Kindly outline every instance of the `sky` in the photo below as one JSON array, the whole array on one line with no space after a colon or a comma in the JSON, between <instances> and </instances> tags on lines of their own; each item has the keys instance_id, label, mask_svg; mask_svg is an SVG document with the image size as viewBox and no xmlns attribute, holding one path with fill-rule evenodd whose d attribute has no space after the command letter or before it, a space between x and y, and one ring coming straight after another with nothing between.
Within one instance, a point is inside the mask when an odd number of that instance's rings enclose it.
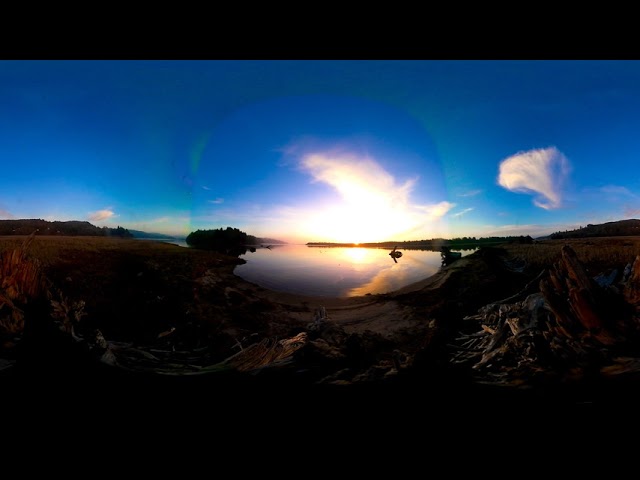
<instances>
[{"instance_id":1,"label":"sky","mask_svg":"<svg viewBox=\"0 0 640 480\"><path fill-rule=\"evenodd\" d=\"M256 236L300 243L311 241L362 242L501 235L543 235L582 226L640 216L640 61L442 60L362 60L54 61L0 61L0 219L86 220L94 224L178 235L201 229L234 227Z\"/></svg>"}]
</instances>

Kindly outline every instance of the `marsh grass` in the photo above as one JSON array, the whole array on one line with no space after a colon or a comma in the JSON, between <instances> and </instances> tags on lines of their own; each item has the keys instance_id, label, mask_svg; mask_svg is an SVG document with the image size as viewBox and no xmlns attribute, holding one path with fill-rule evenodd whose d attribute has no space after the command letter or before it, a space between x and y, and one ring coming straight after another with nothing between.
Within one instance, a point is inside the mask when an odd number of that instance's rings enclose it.
<instances>
[{"instance_id":1,"label":"marsh grass","mask_svg":"<svg viewBox=\"0 0 640 480\"><path fill-rule=\"evenodd\" d=\"M24 329L24 314L23 307L42 295L46 290L46 283L41 271L39 262L29 257L27 252L34 238L30 236L17 243L14 247L0 250L0 347L13 344L10 337L21 334Z\"/></svg>"},{"instance_id":2,"label":"marsh grass","mask_svg":"<svg viewBox=\"0 0 640 480\"><path fill-rule=\"evenodd\" d=\"M124 239L109 237L102 237L80 236L76 237L62 236L35 236L29 248L29 254L40 261L45 266L54 265L65 259L72 259L79 255L87 253L109 253L126 251L143 255L154 254L164 255L168 252L175 254L188 249L171 244L166 243L133 239ZM23 236L0 236L0 251L19 247L27 237Z\"/></svg>"},{"instance_id":3,"label":"marsh grass","mask_svg":"<svg viewBox=\"0 0 640 480\"><path fill-rule=\"evenodd\" d=\"M93 237L37 236L32 239L27 252L27 258L37 263L54 290L58 288L71 303L85 301L87 327L100 328L109 338L143 340L171 327L189 321L189 312L204 309L202 302L194 302L197 293L195 281L209 270L230 275L235 265L243 261L213 252L193 250L164 242L104 237ZM0 236L0 255L20 247L27 237L23 236ZM215 308L215 299L211 299L205 306L212 304Z\"/></svg>"},{"instance_id":4,"label":"marsh grass","mask_svg":"<svg viewBox=\"0 0 640 480\"><path fill-rule=\"evenodd\" d=\"M524 259L528 268L532 273L551 266L561 258L561 249L563 245L570 245L575 251L579 260L586 266L588 273L595 275L612 268L623 269L628 263L632 263L638 254L640 256L640 237L599 237L595 238L551 240L541 241L531 245L512 244L503 246L511 255Z\"/></svg>"}]
</instances>

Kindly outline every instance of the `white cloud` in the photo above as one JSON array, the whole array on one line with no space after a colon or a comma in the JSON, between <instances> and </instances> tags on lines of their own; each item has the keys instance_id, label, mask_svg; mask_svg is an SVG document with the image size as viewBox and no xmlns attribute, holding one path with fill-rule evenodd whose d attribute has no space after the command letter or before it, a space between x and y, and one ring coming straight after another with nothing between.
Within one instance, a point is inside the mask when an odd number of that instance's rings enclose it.
<instances>
[{"instance_id":1,"label":"white cloud","mask_svg":"<svg viewBox=\"0 0 640 480\"><path fill-rule=\"evenodd\" d=\"M225 201L224 200L223 198L217 198L214 200L209 200L209 203L216 204L221 204Z\"/></svg>"},{"instance_id":2,"label":"white cloud","mask_svg":"<svg viewBox=\"0 0 640 480\"><path fill-rule=\"evenodd\" d=\"M562 185L569 172L569 163L565 156L554 147L543 149L537 149L518 153L502 161L499 167L498 183L507 190L515 192L537 194L533 202L538 207L549 210L559 208L562 203Z\"/></svg>"},{"instance_id":3,"label":"white cloud","mask_svg":"<svg viewBox=\"0 0 640 480\"><path fill-rule=\"evenodd\" d=\"M202 185L201 188L205 190L209 191L212 189L206 186Z\"/></svg>"},{"instance_id":4,"label":"white cloud","mask_svg":"<svg viewBox=\"0 0 640 480\"><path fill-rule=\"evenodd\" d=\"M474 210L474 207L469 207L471 208L467 208L459 212L455 213L450 216L454 217L459 217Z\"/></svg>"},{"instance_id":5,"label":"white cloud","mask_svg":"<svg viewBox=\"0 0 640 480\"><path fill-rule=\"evenodd\" d=\"M100 210L93 212L89 213L88 220L96 222L104 221L116 216L113 210L108 207L106 209Z\"/></svg>"},{"instance_id":6,"label":"white cloud","mask_svg":"<svg viewBox=\"0 0 640 480\"><path fill-rule=\"evenodd\" d=\"M311 154L304 158L301 165L315 180L329 184L347 201L374 206L384 203L393 202L404 204L408 202L408 197L417 179L410 179L400 185L396 184L395 178L376 162L368 158L361 159L351 155Z\"/></svg>"}]
</instances>

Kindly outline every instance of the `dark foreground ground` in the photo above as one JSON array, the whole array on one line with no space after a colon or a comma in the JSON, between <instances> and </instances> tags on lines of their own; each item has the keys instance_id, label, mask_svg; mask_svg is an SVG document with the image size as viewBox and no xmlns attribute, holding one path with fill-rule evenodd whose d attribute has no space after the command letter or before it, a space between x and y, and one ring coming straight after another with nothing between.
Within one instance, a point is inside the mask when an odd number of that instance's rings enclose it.
<instances>
[{"instance_id":1,"label":"dark foreground ground","mask_svg":"<svg viewBox=\"0 0 640 480\"><path fill-rule=\"evenodd\" d=\"M77 238L36 238L29 248L29 259L36 259L50 290L70 301L83 300L85 315L74 331L84 340L77 342L61 329L33 329L3 344L4 357L13 363L0 372L1 400L6 426L51 425L53 429L76 428L90 432L119 431L122 441L151 434L188 437L202 431L214 439L236 438L267 443L271 435L293 439L326 434L343 443L358 436L396 445L404 439L388 435L417 432L426 443L437 438L465 444L483 438L523 432L604 432L630 427L640 419L640 387L638 373L632 368L619 375L603 375L600 369L617 367L617 356L589 355L596 360L561 363L522 363L522 352L505 347L503 356L484 370L450 362L455 340L468 325L464 319L488 304L520 293L540 272L540 268L559 261L561 243L486 249L451 265L434 277L392 294L356 299L318 299L280 295L249 284L231 274L237 259L154 242ZM221 362L238 352L237 343L247 348L260 339L285 338L304 332L309 340L284 363L246 370L230 368L214 373L195 375L183 364L172 364L169 376L165 366L141 358L132 364L130 352L206 351L209 363ZM118 352L121 367L107 364L87 351L87 332L99 329ZM607 243L615 267L623 268L639 251L634 240L628 245ZM39 312L31 321L43 321L48 303L24 301L24 312ZM635 342L601 348L629 358L637 353ZM1 239L0 252L15 248L25 239ZM606 258L590 257L587 268L604 269ZM319 306L326 306L326 318L315 326L313 319ZM495 381L496 373L508 372L507 380ZM573 243L581 258L581 244ZM152 371L163 367L163 374Z\"/></svg>"}]
</instances>

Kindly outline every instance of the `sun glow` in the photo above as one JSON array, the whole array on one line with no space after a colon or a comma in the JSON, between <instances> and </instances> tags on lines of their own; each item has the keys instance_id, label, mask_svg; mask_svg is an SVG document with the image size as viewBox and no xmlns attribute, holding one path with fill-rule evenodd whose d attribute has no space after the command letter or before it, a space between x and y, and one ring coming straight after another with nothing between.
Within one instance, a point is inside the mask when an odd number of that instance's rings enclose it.
<instances>
[{"instance_id":1,"label":"sun glow","mask_svg":"<svg viewBox=\"0 0 640 480\"><path fill-rule=\"evenodd\" d=\"M312 238L322 241L359 244L365 242L377 242L398 239L410 232L425 228L446 214L455 204L444 201L431 205L418 205L411 202L410 195L417 182L417 177L400 182L373 159L343 154L313 154L305 156L300 166L313 177L313 182L320 182L330 185L339 196L339 200L311 212L300 226L302 231Z\"/></svg>"},{"instance_id":2,"label":"sun glow","mask_svg":"<svg viewBox=\"0 0 640 480\"><path fill-rule=\"evenodd\" d=\"M351 204L345 202L319 213L313 221L319 234L323 234L338 242L348 242L360 244L366 242L384 241L395 232L403 231L410 227L405 214L401 211L397 211L389 206L383 205L373 206L362 204Z\"/></svg>"}]
</instances>

